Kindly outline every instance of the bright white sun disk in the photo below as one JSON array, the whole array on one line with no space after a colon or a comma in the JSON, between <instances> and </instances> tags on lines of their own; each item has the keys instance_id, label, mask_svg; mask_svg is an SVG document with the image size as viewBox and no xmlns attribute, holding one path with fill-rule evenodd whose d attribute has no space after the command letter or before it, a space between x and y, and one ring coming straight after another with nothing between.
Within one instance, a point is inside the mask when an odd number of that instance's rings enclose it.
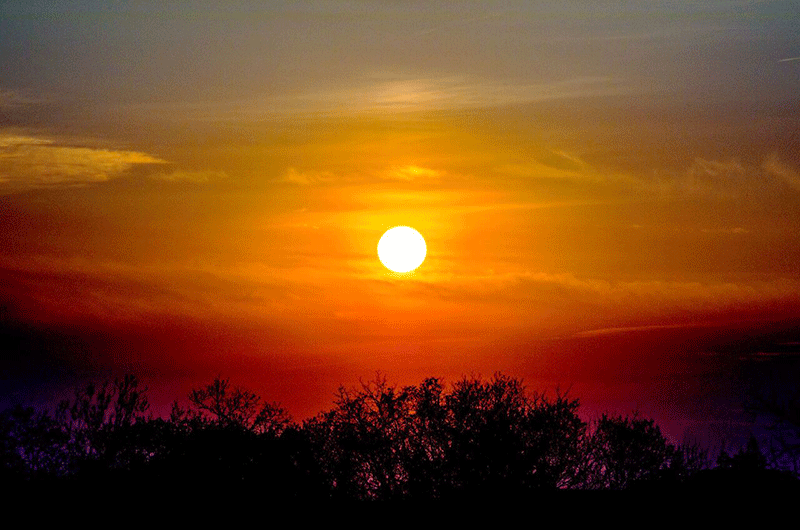
<instances>
[{"instance_id":1,"label":"bright white sun disk","mask_svg":"<svg viewBox=\"0 0 800 530\"><path fill-rule=\"evenodd\" d=\"M385 231L378 244L377 250L380 261L389 269L398 273L410 272L420 266L426 257L427 247L424 239L420 233L411 227L403 226L397 226Z\"/></svg>"}]
</instances>

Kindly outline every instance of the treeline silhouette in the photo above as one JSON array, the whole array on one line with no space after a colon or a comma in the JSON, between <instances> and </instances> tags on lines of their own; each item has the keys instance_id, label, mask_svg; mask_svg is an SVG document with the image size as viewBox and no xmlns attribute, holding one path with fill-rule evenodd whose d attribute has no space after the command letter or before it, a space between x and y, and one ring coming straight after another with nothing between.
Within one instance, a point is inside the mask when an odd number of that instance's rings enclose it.
<instances>
[{"instance_id":1,"label":"treeline silhouette","mask_svg":"<svg viewBox=\"0 0 800 530\"><path fill-rule=\"evenodd\" d=\"M398 388L379 376L355 389L340 388L333 408L299 424L292 421L284 409L219 377L204 387L192 390L184 407L175 402L168 418L152 417L144 388L136 377L129 375L110 383L85 386L51 412L18 406L0 413L0 481L23 487L185 488L194 491L247 491L273 499L518 499L542 492L570 490L685 490L710 488L798 488L797 475L771 467L754 438L734 456L721 451L713 467L706 451L695 445L676 446L668 442L653 419L605 415L589 424L578 416L579 401L559 392L552 396L527 393L520 380L499 373L490 379L464 378L446 390L441 380L430 377L418 385Z\"/></svg>"}]
</instances>

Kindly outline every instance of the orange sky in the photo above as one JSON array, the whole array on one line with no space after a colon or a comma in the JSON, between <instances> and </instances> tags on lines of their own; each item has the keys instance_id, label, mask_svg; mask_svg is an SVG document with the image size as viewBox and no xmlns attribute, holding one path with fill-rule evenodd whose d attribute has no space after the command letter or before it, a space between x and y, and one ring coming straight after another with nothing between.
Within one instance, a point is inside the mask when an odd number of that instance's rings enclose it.
<instances>
[{"instance_id":1,"label":"orange sky","mask_svg":"<svg viewBox=\"0 0 800 530\"><path fill-rule=\"evenodd\" d=\"M397 383L502 370L525 379L534 391L571 386L591 410L640 408L665 422L674 438L732 419L744 367L764 348L779 348L792 361L800 329L800 167L797 98L800 46L794 33L798 2L709 2L688 8L670 2L551 6L533 2L465 3L457 13L445 4L328 2L299 7L244 2L234 8L192 3L113 5L91 2L8 3L0 7L0 53L5 64L0 81L0 313L8 345L3 368L5 403L55 394L76 381L134 370L166 402L220 373L286 405L298 419L329 407L335 389L381 370ZM395 224L414 226L427 239L428 258L411 277L392 277L376 258L381 233Z\"/></svg>"}]
</instances>

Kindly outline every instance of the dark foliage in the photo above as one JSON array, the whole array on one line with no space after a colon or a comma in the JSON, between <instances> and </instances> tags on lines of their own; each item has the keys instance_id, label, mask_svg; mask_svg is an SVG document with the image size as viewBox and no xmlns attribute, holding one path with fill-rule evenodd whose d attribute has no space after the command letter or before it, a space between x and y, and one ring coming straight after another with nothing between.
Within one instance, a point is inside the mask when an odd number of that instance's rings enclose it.
<instances>
[{"instance_id":1,"label":"dark foliage","mask_svg":"<svg viewBox=\"0 0 800 530\"><path fill-rule=\"evenodd\" d=\"M219 377L206 386L191 391L185 408L176 402L168 419L150 417L145 389L133 375L100 386L90 385L77 391L73 400L62 403L54 414L18 407L0 413L0 481L20 485L82 486L190 492L197 497L245 493L273 501L328 499L452 499L456 500L517 499L568 489L577 490L667 489L704 487L722 482L735 483L736 476L789 488L799 484L793 475L773 475L755 441L733 456L721 454L715 470L707 470L705 453L696 446L678 447L669 444L652 419L604 415L591 426L578 417L579 401L559 392L553 396L527 393L520 380L499 374L488 380L464 378L446 390L440 379L428 378L418 385L398 388L379 376L355 389L340 388L333 408L298 426L278 404L262 402L260 397Z\"/></svg>"},{"instance_id":2,"label":"dark foliage","mask_svg":"<svg viewBox=\"0 0 800 530\"><path fill-rule=\"evenodd\" d=\"M705 490L711 489L734 494L745 492L771 493L788 492L800 493L800 482L795 475L781 467L770 467L767 458L754 437L751 437L745 447L731 456L723 450L718 457L716 468L703 470L692 477L687 484L688 489Z\"/></svg>"},{"instance_id":3,"label":"dark foliage","mask_svg":"<svg viewBox=\"0 0 800 530\"><path fill-rule=\"evenodd\" d=\"M671 466L677 449L669 444L653 421L636 417L610 417L604 414L598 422L587 447L589 466L587 485L592 488L613 489L625 489L638 484L655 481L663 478Z\"/></svg>"},{"instance_id":4,"label":"dark foliage","mask_svg":"<svg viewBox=\"0 0 800 530\"><path fill-rule=\"evenodd\" d=\"M69 459L65 458L68 450L69 437L62 425L45 413L38 412L33 409L18 406L0 413L0 460L2 464L0 471L0 478L5 482L18 482L24 480L44 480L48 478L65 476L68 472L66 465Z\"/></svg>"},{"instance_id":5,"label":"dark foliage","mask_svg":"<svg viewBox=\"0 0 800 530\"><path fill-rule=\"evenodd\" d=\"M783 470L800 477L800 387L795 381L795 385L769 385L767 391L754 391L745 405L753 417L764 416L770 421L770 428L773 433L771 443L766 453L771 468Z\"/></svg>"}]
</instances>

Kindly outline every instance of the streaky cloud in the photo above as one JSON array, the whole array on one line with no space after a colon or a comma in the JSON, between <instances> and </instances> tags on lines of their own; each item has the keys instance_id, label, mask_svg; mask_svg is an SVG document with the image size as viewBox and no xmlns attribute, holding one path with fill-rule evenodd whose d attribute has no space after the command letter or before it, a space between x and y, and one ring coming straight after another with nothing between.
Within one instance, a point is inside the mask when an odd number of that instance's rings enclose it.
<instances>
[{"instance_id":1,"label":"streaky cloud","mask_svg":"<svg viewBox=\"0 0 800 530\"><path fill-rule=\"evenodd\" d=\"M229 174L221 171L195 171L177 170L170 172L157 172L149 175L150 179L171 182L178 182L203 183L227 179Z\"/></svg>"},{"instance_id":2,"label":"streaky cloud","mask_svg":"<svg viewBox=\"0 0 800 530\"><path fill-rule=\"evenodd\" d=\"M719 324L704 322L690 322L688 323L673 324L651 325L619 327L604 328L582 331L574 334L572 338L587 338L614 335L637 332L659 330L682 329L704 327L712 327Z\"/></svg>"},{"instance_id":3,"label":"streaky cloud","mask_svg":"<svg viewBox=\"0 0 800 530\"><path fill-rule=\"evenodd\" d=\"M344 85L326 87L290 95L277 95L264 98L241 99L186 105L170 109L192 115L197 119L212 121L219 119L282 119L287 115L326 117L357 115L389 115L416 112L485 108L596 95L607 95L628 93L634 90L622 80L604 76L590 76L530 83L500 82L465 76L407 76L392 74L381 74L362 78Z\"/></svg>"},{"instance_id":4,"label":"streaky cloud","mask_svg":"<svg viewBox=\"0 0 800 530\"><path fill-rule=\"evenodd\" d=\"M771 153L765 160L762 167L767 172L776 176L794 189L800 191L800 173L781 161L776 153Z\"/></svg>"},{"instance_id":5,"label":"streaky cloud","mask_svg":"<svg viewBox=\"0 0 800 530\"><path fill-rule=\"evenodd\" d=\"M74 144L49 138L13 133L0 133L0 192L16 192L34 188L84 185L89 183L106 181L120 176L126 171L137 165L164 164L165 160L143 152L111 149Z\"/></svg>"}]
</instances>

